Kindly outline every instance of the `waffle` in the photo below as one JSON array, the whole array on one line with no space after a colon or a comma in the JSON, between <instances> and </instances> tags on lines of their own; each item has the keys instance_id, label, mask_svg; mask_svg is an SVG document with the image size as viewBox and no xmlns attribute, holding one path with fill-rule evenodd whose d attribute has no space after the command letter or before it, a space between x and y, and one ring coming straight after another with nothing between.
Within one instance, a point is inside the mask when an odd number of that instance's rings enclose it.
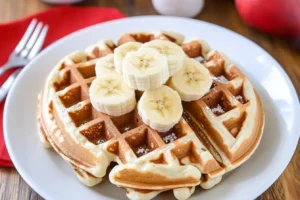
<instances>
[{"instance_id":1,"label":"waffle","mask_svg":"<svg viewBox=\"0 0 300 200\"><path fill-rule=\"evenodd\" d=\"M223 54L213 50L202 40L194 40L183 43L183 37L176 33L164 32L141 32L122 35L117 42L118 46L130 41L147 42L154 39L161 39L168 40L180 44L187 56L199 60L210 72L213 77L213 83L209 92L199 100L183 103L184 110L181 120L170 131L162 133L154 130L143 123L136 109L126 115L114 117L96 111L91 104L88 89L95 76L95 64L99 58L114 52L116 45L110 40L103 40L90 47L84 52L76 52L63 58L54 68L47 78L46 83L39 96L38 119L41 140L45 147L53 147L63 158L69 162L79 179L87 186L92 186L101 182L111 162L119 163L109 173L110 180L113 184L127 189L127 196L131 199L150 199L164 191L173 190L176 199L186 199L195 191L195 186L200 185L203 189L208 189L219 183L225 173L239 166L251 156L257 147L262 136L264 121L264 115L260 99L250 82L238 68ZM136 91L137 101L141 95L141 92Z\"/></svg>"}]
</instances>

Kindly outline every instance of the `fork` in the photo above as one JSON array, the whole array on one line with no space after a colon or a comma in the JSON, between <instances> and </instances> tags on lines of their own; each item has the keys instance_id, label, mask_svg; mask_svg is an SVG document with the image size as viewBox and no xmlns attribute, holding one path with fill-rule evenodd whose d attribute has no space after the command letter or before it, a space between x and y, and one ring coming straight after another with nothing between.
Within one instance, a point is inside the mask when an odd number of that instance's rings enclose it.
<instances>
[{"instance_id":1,"label":"fork","mask_svg":"<svg viewBox=\"0 0 300 200\"><path fill-rule=\"evenodd\" d=\"M22 38L14 50L10 55L7 63L0 67L0 76L9 69L18 67L20 68L25 66L30 60L36 56L41 49L48 31L48 25L44 25L42 22L39 22L34 18L29 25ZM0 103L5 98L14 82L17 76L21 69L18 69L8 77L4 84L0 88Z\"/></svg>"},{"instance_id":2,"label":"fork","mask_svg":"<svg viewBox=\"0 0 300 200\"><path fill-rule=\"evenodd\" d=\"M29 25L22 38L19 42L16 47L10 55L8 60L7 63L0 67L0 76L2 75L9 69L17 67L24 67L30 60L36 56L41 49L45 39L48 29L48 25L44 25L42 22L38 22L37 19L33 19Z\"/></svg>"},{"instance_id":3,"label":"fork","mask_svg":"<svg viewBox=\"0 0 300 200\"><path fill-rule=\"evenodd\" d=\"M7 95L17 76L21 70L22 69L18 69L16 70L12 73L1 87L0 90L0 102L2 102L5 98Z\"/></svg>"}]
</instances>

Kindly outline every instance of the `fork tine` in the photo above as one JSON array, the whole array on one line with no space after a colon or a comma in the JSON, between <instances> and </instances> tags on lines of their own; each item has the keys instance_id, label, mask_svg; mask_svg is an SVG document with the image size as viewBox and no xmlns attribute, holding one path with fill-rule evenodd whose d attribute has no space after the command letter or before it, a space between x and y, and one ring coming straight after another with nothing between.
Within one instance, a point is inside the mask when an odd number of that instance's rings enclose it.
<instances>
[{"instance_id":1,"label":"fork tine","mask_svg":"<svg viewBox=\"0 0 300 200\"><path fill-rule=\"evenodd\" d=\"M33 46L38 37L39 34L42 28L43 24L42 22L39 22L36 27L33 33L30 38L25 47L26 48L22 50L21 55L21 56L25 58L26 57Z\"/></svg>"},{"instance_id":2,"label":"fork tine","mask_svg":"<svg viewBox=\"0 0 300 200\"><path fill-rule=\"evenodd\" d=\"M41 31L41 32L38 38L29 54L27 58L27 59L31 60L33 57L37 55L37 54L41 49L45 39L48 29L48 25L45 25Z\"/></svg>"},{"instance_id":3,"label":"fork tine","mask_svg":"<svg viewBox=\"0 0 300 200\"><path fill-rule=\"evenodd\" d=\"M25 46L29 38L33 31L35 26L36 26L37 20L35 19L33 19L27 28L27 29L24 34L22 38L16 47L14 51L16 52L14 53L18 53L17 54L21 52L21 51Z\"/></svg>"},{"instance_id":4,"label":"fork tine","mask_svg":"<svg viewBox=\"0 0 300 200\"><path fill-rule=\"evenodd\" d=\"M21 56L25 58L26 57L33 46L38 37L43 26L43 23L41 22L39 22L37 26L36 26L25 47L26 48L22 50L21 55Z\"/></svg>"}]
</instances>

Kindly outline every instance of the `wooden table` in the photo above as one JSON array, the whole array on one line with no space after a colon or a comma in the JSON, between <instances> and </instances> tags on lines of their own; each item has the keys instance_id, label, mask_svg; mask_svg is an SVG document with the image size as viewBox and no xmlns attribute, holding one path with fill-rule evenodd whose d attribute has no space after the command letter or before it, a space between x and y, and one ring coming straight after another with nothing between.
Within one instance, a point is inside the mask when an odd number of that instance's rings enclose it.
<instances>
[{"instance_id":1,"label":"wooden table","mask_svg":"<svg viewBox=\"0 0 300 200\"><path fill-rule=\"evenodd\" d=\"M272 55L284 68L290 77L297 91L298 95L300 94L300 52L293 49L289 43L283 39L265 34L251 28L246 25L239 16L235 8L233 0L207 0L204 10L197 18L206 21L223 26L236 32L250 39L262 47ZM291 161L285 171L275 183L257 199L264 200L268 199L273 200L281 200L285 199L292 200L300 198L300 142ZM27 199L33 200L44 199L31 189L19 175L15 169L7 168L0 168L0 199L7 200L13 200L18 199L22 200ZM37 0L0 0L0 23L9 21L21 18L30 14L44 10L53 6ZM151 0L133 0L129 1L123 0L88 0L77 5L83 6L93 6L116 7L121 11L129 16L142 15L152 15L157 14L151 4Z\"/></svg>"}]
</instances>

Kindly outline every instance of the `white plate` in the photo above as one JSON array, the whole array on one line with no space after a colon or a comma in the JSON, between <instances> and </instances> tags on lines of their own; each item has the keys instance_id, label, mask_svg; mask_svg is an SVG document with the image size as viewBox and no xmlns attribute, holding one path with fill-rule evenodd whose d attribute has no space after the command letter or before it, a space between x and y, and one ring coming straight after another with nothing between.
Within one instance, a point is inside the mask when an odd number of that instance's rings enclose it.
<instances>
[{"instance_id":1,"label":"white plate","mask_svg":"<svg viewBox=\"0 0 300 200\"><path fill-rule=\"evenodd\" d=\"M220 184L211 190L205 191L198 188L191 199L231 199L254 199L269 187L281 174L291 159L299 138L299 125L300 111L298 99L294 88L290 80L279 64L265 51L249 40L233 32L215 25L197 20L171 17L151 16L147 17L137 17L118 20L97 25L84 29L62 39L50 46L45 50L25 68L19 76L8 97L5 107L5 117L4 121L5 139L9 153L18 171L25 180L35 191L48 200L81 199L97 200L102 199L126 199L124 190L112 185L108 181L93 188L89 188L82 185L66 162L52 150L44 149L40 143L37 131L36 114L37 95L43 86L46 76L61 57L77 49L83 49L101 39L111 38L116 40L122 33L126 32L144 30L169 30L183 33L187 38L198 37L205 39L213 48L223 51L232 59L236 61L255 86L263 102L266 118L265 131L260 145L254 155L242 166L225 176ZM157 199L173 199L171 191L160 195Z\"/></svg>"}]
</instances>

